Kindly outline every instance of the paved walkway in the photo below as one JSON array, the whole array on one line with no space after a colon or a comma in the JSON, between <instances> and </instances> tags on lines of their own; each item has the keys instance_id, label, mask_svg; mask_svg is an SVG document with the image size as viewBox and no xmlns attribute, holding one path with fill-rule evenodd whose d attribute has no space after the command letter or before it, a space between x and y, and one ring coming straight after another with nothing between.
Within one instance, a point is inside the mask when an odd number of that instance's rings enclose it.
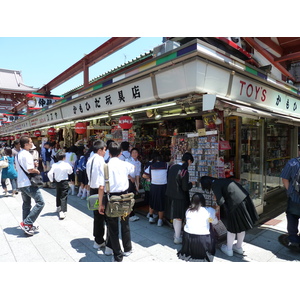
<instances>
[{"instance_id":1,"label":"paved walkway","mask_svg":"<svg viewBox=\"0 0 300 300\"><path fill-rule=\"evenodd\" d=\"M111 262L111 256L105 256L102 250L98 251L93 248L93 237L92 233L93 223L92 212L87 209L85 201L75 196L69 196L67 217L63 220L59 220L55 205L55 189L41 189L46 204L37 221L40 231L33 236L27 236L19 226L22 214L22 201L20 193L15 197L10 196L6 197L2 194L2 188L0 188L0 226L1 230L0 237L0 262ZM227 257L218 248L214 261L215 262L300 262L300 253L293 252L282 245L278 240L279 236L286 233L286 225L285 214L283 213L275 218L247 232L244 245L245 256L236 254L232 257ZM166 262L187 263L178 259L176 254L181 246L173 244L173 229L166 225L159 227L153 224L149 224L148 220L144 215L139 215L140 221L130 222L134 252L129 257L125 257L123 262Z\"/></svg>"}]
</instances>

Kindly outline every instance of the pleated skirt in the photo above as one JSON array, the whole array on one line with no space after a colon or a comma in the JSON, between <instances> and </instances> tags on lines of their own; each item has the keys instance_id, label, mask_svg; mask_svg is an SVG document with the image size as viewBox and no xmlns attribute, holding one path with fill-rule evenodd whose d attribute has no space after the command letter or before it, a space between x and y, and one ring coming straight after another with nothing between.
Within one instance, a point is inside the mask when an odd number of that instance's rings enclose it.
<instances>
[{"instance_id":1,"label":"pleated skirt","mask_svg":"<svg viewBox=\"0 0 300 300\"><path fill-rule=\"evenodd\" d=\"M177 254L178 258L187 261L199 261L212 262L216 251L215 239L213 234L204 235L200 235L190 234L184 231L183 235L182 246L181 250L179 250Z\"/></svg>"},{"instance_id":2,"label":"pleated skirt","mask_svg":"<svg viewBox=\"0 0 300 300\"><path fill-rule=\"evenodd\" d=\"M164 211L165 207L165 197L166 189L167 185L159 185L151 184L150 189L150 193L149 206L153 209L157 211Z\"/></svg>"},{"instance_id":3,"label":"pleated skirt","mask_svg":"<svg viewBox=\"0 0 300 300\"><path fill-rule=\"evenodd\" d=\"M246 197L248 198L245 198L243 202L242 202L231 211L227 211L227 230L232 233L239 233L243 231L246 231L252 228L257 220L258 220L258 216L254 205L253 202L250 197Z\"/></svg>"}]
</instances>

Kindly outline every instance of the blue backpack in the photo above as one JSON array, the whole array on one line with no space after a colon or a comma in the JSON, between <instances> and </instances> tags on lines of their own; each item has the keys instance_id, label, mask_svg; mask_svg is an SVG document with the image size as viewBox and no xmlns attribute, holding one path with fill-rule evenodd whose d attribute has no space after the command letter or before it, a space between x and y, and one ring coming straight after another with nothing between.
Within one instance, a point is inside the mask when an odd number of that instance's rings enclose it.
<instances>
[{"instance_id":1,"label":"blue backpack","mask_svg":"<svg viewBox=\"0 0 300 300\"><path fill-rule=\"evenodd\" d=\"M81 170L82 171L86 170L86 168L87 158L85 156L81 156L79 160L77 165L77 169Z\"/></svg>"}]
</instances>

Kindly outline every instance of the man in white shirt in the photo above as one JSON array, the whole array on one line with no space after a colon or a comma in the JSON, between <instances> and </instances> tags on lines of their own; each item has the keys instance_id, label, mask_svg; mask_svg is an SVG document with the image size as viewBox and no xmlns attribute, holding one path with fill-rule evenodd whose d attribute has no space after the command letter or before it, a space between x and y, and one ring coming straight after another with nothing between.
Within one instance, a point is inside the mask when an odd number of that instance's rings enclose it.
<instances>
[{"instance_id":1,"label":"man in white shirt","mask_svg":"<svg viewBox=\"0 0 300 300\"><path fill-rule=\"evenodd\" d=\"M26 173L35 173L40 174L39 170L35 168L34 161L33 157L29 151L32 147L33 144L31 138L23 135L20 139L21 150L16 157L16 166L18 174L17 180L18 188L21 192L23 201L22 210L23 222L20 223L21 229L25 231L28 235L33 235L38 228L33 225L36 220L41 212L45 204L39 187L35 187L31 185L29 178ZM31 198L33 198L36 204L32 209L31 207Z\"/></svg>"},{"instance_id":2,"label":"man in white shirt","mask_svg":"<svg viewBox=\"0 0 300 300\"><path fill-rule=\"evenodd\" d=\"M73 169L69 163L65 162L66 156L65 152L59 152L56 156L58 162L53 164L49 172L48 173L48 177L51 182L56 182L56 204L57 210L60 219L64 219L66 215L67 209L67 200L69 187L68 178L69 180L69 175L73 173Z\"/></svg>"},{"instance_id":3,"label":"man in white shirt","mask_svg":"<svg viewBox=\"0 0 300 300\"><path fill-rule=\"evenodd\" d=\"M89 158L87 162L86 169L88 179L90 188L90 195L99 194L99 197L101 197L101 202L104 192L104 161L104 157L106 150L106 144L102 140L94 141L93 148L94 146L94 155ZM104 234L105 232L105 219L104 214L100 214L98 210L93 210L94 218L93 226L94 244L93 248L98 249L105 246Z\"/></svg>"},{"instance_id":4,"label":"man in white shirt","mask_svg":"<svg viewBox=\"0 0 300 300\"><path fill-rule=\"evenodd\" d=\"M109 151L111 157L108 164L109 175L110 191L110 195L118 195L127 194L129 185L128 175L134 173L135 169L134 165L133 165L128 162L119 160L119 156L121 155L121 148L119 144L113 141L109 146ZM108 228L108 233L107 248L112 249L114 256L114 261L119 262L123 261L123 256L129 256L132 252L132 247L130 231L129 222L129 216L120 219L121 229L122 241L124 252L121 251L119 240L119 217L106 217ZM100 214L104 214L104 208L102 207L99 211ZM102 205L102 199L99 198L99 204Z\"/></svg>"}]
</instances>

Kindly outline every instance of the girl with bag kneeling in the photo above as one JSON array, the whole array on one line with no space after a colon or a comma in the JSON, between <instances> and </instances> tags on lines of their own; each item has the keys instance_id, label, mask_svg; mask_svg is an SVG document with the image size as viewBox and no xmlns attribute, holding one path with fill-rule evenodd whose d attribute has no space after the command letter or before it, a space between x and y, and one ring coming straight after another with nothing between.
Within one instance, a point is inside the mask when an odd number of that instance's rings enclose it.
<instances>
[{"instance_id":1,"label":"girl with bag kneeling","mask_svg":"<svg viewBox=\"0 0 300 300\"><path fill-rule=\"evenodd\" d=\"M185 215L186 219L186 223L184 227L184 230L181 250L177 254L180 259L188 261L212 261L215 254L215 241L214 236L211 229L211 224L217 224L218 220L216 217L215 210L211 207L206 207L206 203L205 199L203 195L199 193L195 193L191 200L191 204L187 211Z\"/></svg>"}]
</instances>

